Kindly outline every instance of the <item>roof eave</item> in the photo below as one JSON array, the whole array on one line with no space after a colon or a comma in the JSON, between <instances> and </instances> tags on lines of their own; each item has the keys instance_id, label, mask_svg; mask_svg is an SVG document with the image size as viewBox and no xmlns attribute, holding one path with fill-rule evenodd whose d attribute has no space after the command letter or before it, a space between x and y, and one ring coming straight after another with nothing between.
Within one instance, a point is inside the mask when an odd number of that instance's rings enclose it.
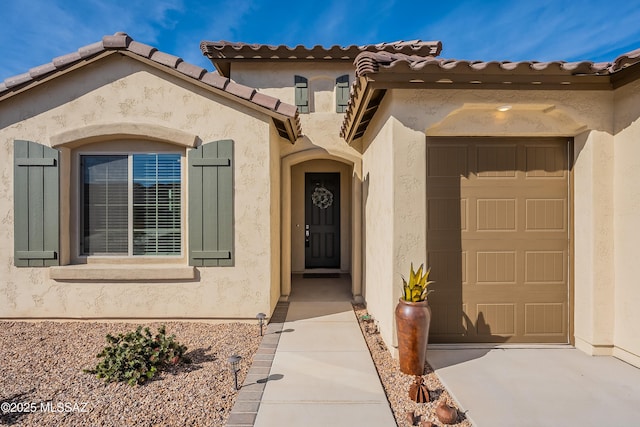
<instances>
[{"instance_id":1,"label":"roof eave","mask_svg":"<svg viewBox=\"0 0 640 427\"><path fill-rule=\"evenodd\" d=\"M254 110L265 114L271 118L279 135L293 143L302 135L301 124L297 107L265 94L259 92L254 88L238 84L198 66L185 62L182 58L162 52L151 46L134 41L125 33L116 33L115 35L103 37L102 41L82 47L78 51L55 58L52 62L34 68L23 74L11 77L0 83L0 102L43 84L60 76L71 72L116 53L141 62L156 69L202 88Z\"/></svg>"},{"instance_id":2,"label":"roof eave","mask_svg":"<svg viewBox=\"0 0 640 427\"><path fill-rule=\"evenodd\" d=\"M265 107L260 106L251 101L234 95L224 90L214 87L196 79L192 79L175 69L165 67L155 61L148 59L127 51L118 51L122 54L145 63L150 66L159 69L188 82L228 99L236 102L253 110L266 114L274 120L284 124L280 128L274 123L280 135L287 139L294 144L301 135L301 128L297 111L293 116L282 114ZM286 137L281 130L282 128L286 131Z\"/></svg>"},{"instance_id":3,"label":"roof eave","mask_svg":"<svg viewBox=\"0 0 640 427\"><path fill-rule=\"evenodd\" d=\"M26 91L43 84L60 76L71 72L118 52L117 50L107 50L80 60L62 69L55 69L48 73L40 77L8 89L5 93L0 93L0 102Z\"/></svg>"},{"instance_id":4,"label":"roof eave","mask_svg":"<svg viewBox=\"0 0 640 427\"><path fill-rule=\"evenodd\" d=\"M401 72L383 68L378 71L361 76L355 81L348 108L344 118L340 135L350 145L363 136L369 124L375 115L385 93L391 89L434 89L439 90L454 89L479 90L611 90L640 76L640 68L619 73L618 80L614 81L614 75L583 75L566 73L550 74L533 73L521 74L491 74L474 71L453 73L449 72L430 73L419 70L405 70Z\"/></svg>"}]
</instances>

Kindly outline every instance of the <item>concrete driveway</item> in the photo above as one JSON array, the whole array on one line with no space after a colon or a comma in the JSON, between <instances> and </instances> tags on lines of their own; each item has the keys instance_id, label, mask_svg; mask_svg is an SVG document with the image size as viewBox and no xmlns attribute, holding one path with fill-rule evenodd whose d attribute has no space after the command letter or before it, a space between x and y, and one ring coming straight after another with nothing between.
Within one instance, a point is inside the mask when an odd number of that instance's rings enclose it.
<instances>
[{"instance_id":1,"label":"concrete driveway","mask_svg":"<svg viewBox=\"0 0 640 427\"><path fill-rule=\"evenodd\" d=\"M521 348L465 349L430 346L428 350L428 360L446 387L466 412L466 416L478 427L525 426L578 426L582 427L623 426L640 425L640 369L612 357L591 357L569 346L542 348Z\"/></svg>"}]
</instances>

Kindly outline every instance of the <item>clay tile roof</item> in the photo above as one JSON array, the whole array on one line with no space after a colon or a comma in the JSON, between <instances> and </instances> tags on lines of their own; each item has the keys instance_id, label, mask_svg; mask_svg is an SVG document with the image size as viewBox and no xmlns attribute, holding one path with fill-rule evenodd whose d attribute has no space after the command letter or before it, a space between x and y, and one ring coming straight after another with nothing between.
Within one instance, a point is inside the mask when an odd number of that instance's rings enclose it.
<instances>
[{"instance_id":1,"label":"clay tile roof","mask_svg":"<svg viewBox=\"0 0 640 427\"><path fill-rule=\"evenodd\" d=\"M104 36L101 41L82 47L74 52L54 58L52 62L32 68L29 72L10 77L0 83L0 100L36 85L43 79L50 78L74 65L78 64L102 54L118 51L126 52L132 56L145 58L160 66L166 67L216 90L220 90L229 96L249 105L266 112L272 117L281 136L293 142L302 135L302 130L297 107L283 102L278 99L258 92L252 88L232 82L228 79L196 65L184 62L182 58L159 51L155 48L135 41L125 33L119 32L112 35Z\"/></svg>"},{"instance_id":2,"label":"clay tile roof","mask_svg":"<svg viewBox=\"0 0 640 427\"><path fill-rule=\"evenodd\" d=\"M491 72L498 73L507 71L528 74L564 74L568 75L583 74L601 75L606 74L612 74L628 66L640 62L640 50L638 50L621 56L612 63L595 63L588 61L574 62L556 61L548 62L526 61L515 62L505 61L473 61L437 58L433 56L422 56L388 52L364 52L358 55L354 61L357 76L362 76L372 73L398 71L424 71L428 69L441 72L446 71L466 72L471 71Z\"/></svg>"},{"instance_id":3,"label":"clay tile roof","mask_svg":"<svg viewBox=\"0 0 640 427\"><path fill-rule=\"evenodd\" d=\"M341 128L340 135L349 143L361 137L366 130L388 88L405 87L454 88L469 88L473 85L486 84L474 87L503 88L514 83L531 88L609 89L618 87L640 77L640 67L628 68L640 63L640 48L620 56L610 63L596 63L588 61L571 62L559 61L540 62L534 61L475 61L439 58L434 55L425 55L400 51L362 51L354 60L356 78L351 87L351 94ZM369 86L369 80L376 80L376 87Z\"/></svg>"},{"instance_id":4,"label":"clay tile roof","mask_svg":"<svg viewBox=\"0 0 640 427\"><path fill-rule=\"evenodd\" d=\"M229 76L229 63L237 61L260 61L269 60L292 61L352 61L363 52L393 52L409 55L436 56L440 54L442 47L441 41L432 41L413 40L409 41L399 41L357 46L353 45L343 47L336 45L329 47L325 47L318 45L311 47L307 47L300 45L293 47L282 45L252 44L248 43L223 41L202 41L200 47L204 55L210 58L215 67L223 75Z\"/></svg>"}]
</instances>

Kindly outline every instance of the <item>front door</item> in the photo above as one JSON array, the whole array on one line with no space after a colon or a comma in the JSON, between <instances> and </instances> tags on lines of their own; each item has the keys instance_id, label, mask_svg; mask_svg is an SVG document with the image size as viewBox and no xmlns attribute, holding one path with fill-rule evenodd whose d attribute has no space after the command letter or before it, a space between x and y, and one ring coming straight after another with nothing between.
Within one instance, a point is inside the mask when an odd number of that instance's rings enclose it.
<instances>
[{"instance_id":1,"label":"front door","mask_svg":"<svg viewBox=\"0 0 640 427\"><path fill-rule=\"evenodd\" d=\"M340 268L340 173L305 173L305 268Z\"/></svg>"}]
</instances>

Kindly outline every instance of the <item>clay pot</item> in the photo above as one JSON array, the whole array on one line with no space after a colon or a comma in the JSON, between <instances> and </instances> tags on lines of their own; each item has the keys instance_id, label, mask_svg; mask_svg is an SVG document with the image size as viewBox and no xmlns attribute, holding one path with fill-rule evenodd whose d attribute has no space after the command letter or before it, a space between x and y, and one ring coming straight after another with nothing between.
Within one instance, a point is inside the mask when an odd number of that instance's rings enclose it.
<instances>
[{"instance_id":1,"label":"clay pot","mask_svg":"<svg viewBox=\"0 0 640 427\"><path fill-rule=\"evenodd\" d=\"M418 376L423 374L426 358L426 354L429 328L431 316L431 310L427 301L417 302L408 302L400 299L395 311L397 332L400 369L405 374Z\"/></svg>"},{"instance_id":2,"label":"clay pot","mask_svg":"<svg viewBox=\"0 0 640 427\"><path fill-rule=\"evenodd\" d=\"M444 424L455 424L457 420L457 410L454 408L448 405L443 401L441 401L436 409L436 415L439 420Z\"/></svg>"}]
</instances>

